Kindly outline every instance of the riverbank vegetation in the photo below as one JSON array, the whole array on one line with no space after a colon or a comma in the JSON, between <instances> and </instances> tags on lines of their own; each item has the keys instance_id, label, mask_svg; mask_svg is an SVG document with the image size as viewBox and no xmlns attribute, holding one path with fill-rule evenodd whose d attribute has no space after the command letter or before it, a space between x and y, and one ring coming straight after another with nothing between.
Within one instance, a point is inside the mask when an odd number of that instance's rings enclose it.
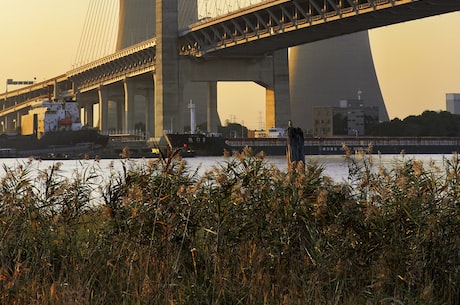
<instances>
[{"instance_id":1,"label":"riverbank vegetation","mask_svg":"<svg viewBox=\"0 0 460 305\"><path fill-rule=\"evenodd\" d=\"M28 162L12 168L4 167L0 182L0 304L329 304L460 304L460 161L457 155L438 164L425 164L407 157L399 158L392 167L382 167L377 156L362 154L346 156L350 174L346 181L335 182L324 174L322 165L311 162L282 172L260 157L246 152L231 158L201 176L187 167L185 162L172 158L134 162L126 158L120 171L113 170L108 179L101 179L97 163L85 165L70 177L61 176L58 161L53 167L36 172ZM102 199L94 205L94 194Z\"/></svg>"}]
</instances>

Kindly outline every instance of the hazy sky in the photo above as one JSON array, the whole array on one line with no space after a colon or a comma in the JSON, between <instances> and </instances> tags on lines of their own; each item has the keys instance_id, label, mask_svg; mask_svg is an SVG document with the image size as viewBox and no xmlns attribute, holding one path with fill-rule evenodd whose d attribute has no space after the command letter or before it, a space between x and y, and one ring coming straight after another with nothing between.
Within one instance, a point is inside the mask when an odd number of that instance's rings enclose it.
<instances>
[{"instance_id":1,"label":"hazy sky","mask_svg":"<svg viewBox=\"0 0 460 305\"><path fill-rule=\"evenodd\" d=\"M445 93L460 93L460 40L457 35L460 31L460 12L449 14L377 29L370 31L371 46L379 81L390 118L398 117L403 118L412 114L418 115L425 110L445 110ZM0 60L0 91L4 93L6 80L10 78L17 80L31 80L35 77L40 81L62 74L72 69L90 0L0 0L0 35L1 39ZM264 90L256 85L248 86L219 84L219 112L222 120L234 120L251 128L259 128L264 120ZM8 86L9 91L18 87ZM254 109L248 109L248 105L253 105Z\"/></svg>"}]
</instances>

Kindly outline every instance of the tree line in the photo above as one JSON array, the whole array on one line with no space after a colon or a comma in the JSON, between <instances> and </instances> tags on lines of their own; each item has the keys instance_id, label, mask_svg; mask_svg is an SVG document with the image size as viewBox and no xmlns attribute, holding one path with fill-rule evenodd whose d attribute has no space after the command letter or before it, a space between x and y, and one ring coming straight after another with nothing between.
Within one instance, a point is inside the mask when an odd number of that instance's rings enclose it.
<instances>
[{"instance_id":1,"label":"tree line","mask_svg":"<svg viewBox=\"0 0 460 305\"><path fill-rule=\"evenodd\" d=\"M451 113L447 111L442 111L438 112L434 111L424 111L421 115L415 116L416 115L409 116L402 120L398 118L396 118L390 121L371 124L365 133L372 136L460 136L460 115Z\"/></svg>"}]
</instances>

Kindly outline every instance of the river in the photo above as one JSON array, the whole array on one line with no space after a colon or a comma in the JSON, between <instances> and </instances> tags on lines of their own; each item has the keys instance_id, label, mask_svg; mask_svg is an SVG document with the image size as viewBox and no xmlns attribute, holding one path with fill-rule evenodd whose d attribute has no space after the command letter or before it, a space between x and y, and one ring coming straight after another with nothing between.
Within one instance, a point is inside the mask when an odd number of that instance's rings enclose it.
<instances>
[{"instance_id":1,"label":"river","mask_svg":"<svg viewBox=\"0 0 460 305\"><path fill-rule=\"evenodd\" d=\"M43 171L49 172L53 165L59 164L59 169L56 173L55 177L64 179L68 178L72 181L78 175L79 179L86 180L81 177L88 177L94 174L95 178L90 179L91 183L102 186L106 184L110 175L116 175L123 171L123 164L133 165L136 166L148 160L142 159L133 159L128 161L118 159L86 160L39 160L19 159L0 159L0 180L5 176L5 169L13 169L20 165L24 168L26 163L30 162L31 175L37 174ZM344 156L306 156L306 161L313 161L323 166L324 170L324 174L330 177L337 182L345 182L348 177L348 166ZM390 168L400 161L406 158L422 161L426 166L429 163L442 167L443 160L450 159L453 155L442 155L437 155L376 155L372 156L376 168L380 165ZM191 172L197 170L199 175L203 174L214 166L224 165L229 159L222 157L195 157L184 159ZM281 156L266 157L266 162L273 164L281 170L287 170L287 162L285 157ZM94 205L100 203L102 199L97 190L94 190L91 201Z\"/></svg>"},{"instance_id":2,"label":"river","mask_svg":"<svg viewBox=\"0 0 460 305\"><path fill-rule=\"evenodd\" d=\"M70 177L81 169L96 166L103 176L122 170L122 160L116 159L104 159L99 161L89 160L63 160L59 161L41 160L32 160L32 169L44 170L59 162L60 166L59 174L65 177ZM325 175L329 176L335 181L340 182L346 180L348 176L348 167L344 156L326 156L306 156L307 161L314 161L323 166ZM394 166L398 160L400 161L406 158L420 160L427 164L431 161L438 165L442 165L443 160L447 158L450 159L453 155L446 155L436 154L434 155L380 155L373 155L374 164L379 165L381 164L386 167ZM220 164L224 164L228 159L221 157L196 157L184 159L192 171L198 168L198 173L202 174L207 170ZM273 156L266 157L266 161L275 165L282 170L287 170L287 163L284 156ZM28 159L0 159L0 164L10 168L29 161ZM145 160L139 159L130 160L136 164L140 162L145 162ZM5 174L3 167L0 171L0 178Z\"/></svg>"}]
</instances>

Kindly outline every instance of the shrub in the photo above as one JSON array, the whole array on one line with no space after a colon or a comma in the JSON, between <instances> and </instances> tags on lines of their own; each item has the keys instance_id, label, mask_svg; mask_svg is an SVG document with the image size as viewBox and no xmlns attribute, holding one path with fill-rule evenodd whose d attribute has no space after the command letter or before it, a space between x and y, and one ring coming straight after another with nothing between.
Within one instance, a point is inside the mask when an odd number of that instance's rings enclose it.
<instances>
[{"instance_id":1,"label":"shrub","mask_svg":"<svg viewBox=\"0 0 460 305\"><path fill-rule=\"evenodd\" d=\"M228 159L200 176L177 157L136 162L129 159L122 160L122 171L113 171L104 179L97 164L82 163L81 169L70 177L61 176L59 163L35 173L31 161L12 168L5 167L0 183L0 302L6 304L351 304L459 304L460 294L459 186L460 163L457 155L443 161L443 167L404 157L389 168L378 162L378 158L365 153L347 156L349 181L338 183L326 176L322 165L308 161L282 171L266 162L264 156L247 150ZM94 204L96 192L102 198Z\"/></svg>"}]
</instances>

